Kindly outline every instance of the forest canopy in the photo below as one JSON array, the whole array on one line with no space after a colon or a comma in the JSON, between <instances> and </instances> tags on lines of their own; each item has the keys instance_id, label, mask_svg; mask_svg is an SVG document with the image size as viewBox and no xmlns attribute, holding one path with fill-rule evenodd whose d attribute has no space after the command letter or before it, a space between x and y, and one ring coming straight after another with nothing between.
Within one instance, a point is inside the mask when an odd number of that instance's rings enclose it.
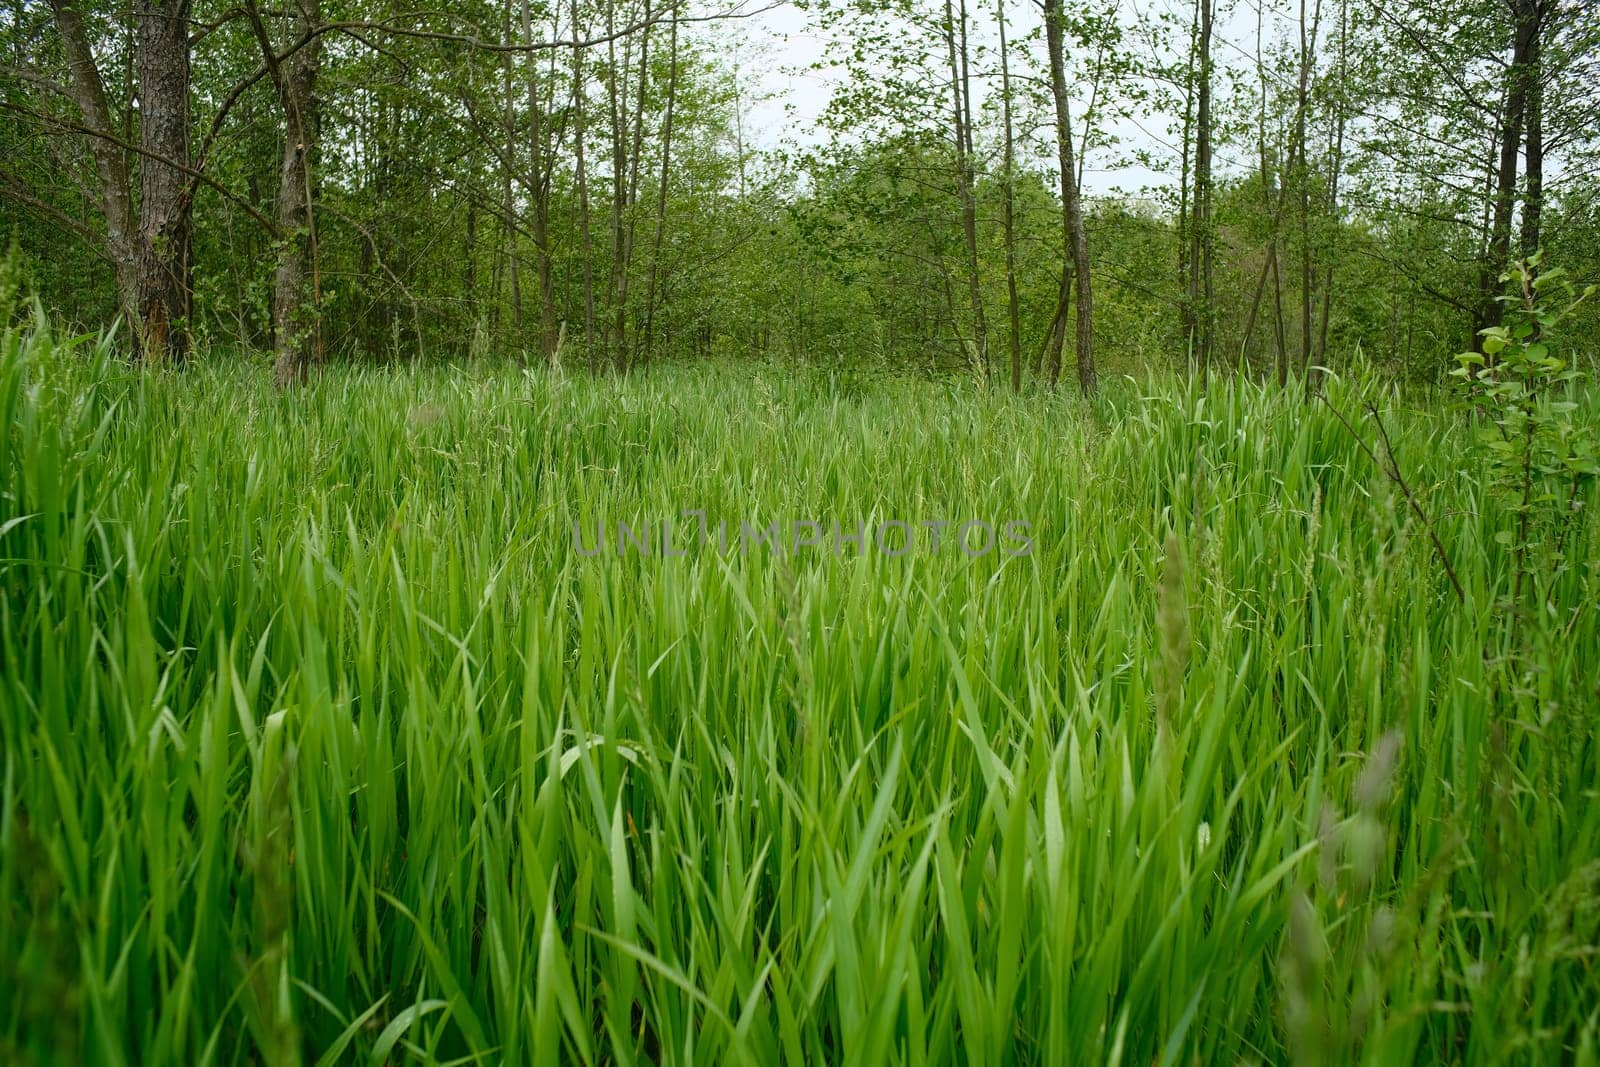
<instances>
[{"instance_id":1,"label":"forest canopy","mask_svg":"<svg viewBox=\"0 0 1600 1067\"><path fill-rule=\"evenodd\" d=\"M1283 379L1361 357L1400 375L1433 381L1499 317L1502 272L1539 248L1583 282L1600 273L1600 12L1582 0L1300 0L1247 4L982 4L979 0L803 1L798 16L820 36L831 93L813 121L756 136L750 113L805 72L779 50L748 46L770 8L643 0L509 0L420 10L372 0L292 0L280 6L163 0L15 0L0 13L0 216L36 288L60 315L96 328L117 319L143 358L179 360L198 350L273 355L284 383L326 360L386 362L490 356L624 369L662 359L725 355L964 370L1016 384L1072 377L1087 391L1100 373L1242 365Z\"/></svg>"}]
</instances>

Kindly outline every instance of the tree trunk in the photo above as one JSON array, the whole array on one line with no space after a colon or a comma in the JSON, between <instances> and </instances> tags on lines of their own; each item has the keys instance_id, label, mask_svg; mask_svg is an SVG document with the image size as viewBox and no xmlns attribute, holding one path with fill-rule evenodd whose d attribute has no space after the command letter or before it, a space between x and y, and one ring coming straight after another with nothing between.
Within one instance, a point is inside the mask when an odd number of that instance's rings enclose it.
<instances>
[{"instance_id":1,"label":"tree trunk","mask_svg":"<svg viewBox=\"0 0 1600 1067\"><path fill-rule=\"evenodd\" d=\"M1320 23L1320 0L1316 4L1310 36L1307 35L1305 0L1300 0L1299 24L1300 46L1300 64L1297 95L1296 120L1297 169L1295 177L1299 200L1301 310L1301 368L1306 398L1313 396L1315 387L1312 361L1312 322L1313 318L1312 255L1310 228L1310 176L1307 149L1307 122L1312 56Z\"/></svg>"},{"instance_id":2,"label":"tree trunk","mask_svg":"<svg viewBox=\"0 0 1600 1067\"><path fill-rule=\"evenodd\" d=\"M516 216L511 162L515 157L517 135L512 53L506 52L502 57L503 119L505 142L504 162L501 167L501 189L502 225L505 244L506 269L511 309L511 327L516 347L520 351L523 346L523 323L518 235L514 220ZM504 32L509 39L511 29L511 0L507 0L504 15Z\"/></svg>"},{"instance_id":3,"label":"tree trunk","mask_svg":"<svg viewBox=\"0 0 1600 1067\"><path fill-rule=\"evenodd\" d=\"M1513 54L1498 143L1499 156L1489 238L1480 272L1480 302L1476 332L1501 324L1502 306L1498 299L1501 275L1505 270L1510 254L1512 217L1515 203L1519 149L1521 144L1531 71L1530 64L1538 38L1538 11L1535 0L1515 0L1513 8L1515 19Z\"/></svg>"},{"instance_id":4,"label":"tree trunk","mask_svg":"<svg viewBox=\"0 0 1600 1067\"><path fill-rule=\"evenodd\" d=\"M648 363L652 357L653 337L660 264L667 214L674 112L678 79L678 7L673 7L671 16L669 42L669 68L665 109L662 132L662 155L658 189L658 199L645 309L645 321L641 354L641 362Z\"/></svg>"},{"instance_id":5,"label":"tree trunk","mask_svg":"<svg viewBox=\"0 0 1600 1067\"><path fill-rule=\"evenodd\" d=\"M128 163L123 149L107 136L89 136L84 139L97 176L97 205L105 227L104 251L113 268L120 310L136 344L141 334L139 267L133 200L130 189ZM80 113L84 127L110 135L114 132L102 78L91 49L79 6L80 0L51 0L56 26L62 42L69 73L66 89Z\"/></svg>"},{"instance_id":6,"label":"tree trunk","mask_svg":"<svg viewBox=\"0 0 1600 1067\"><path fill-rule=\"evenodd\" d=\"M469 321L469 328L475 333L478 327L478 303L476 257L477 235L477 211L475 199L469 197L467 201L463 275L464 299Z\"/></svg>"},{"instance_id":7,"label":"tree trunk","mask_svg":"<svg viewBox=\"0 0 1600 1067\"><path fill-rule=\"evenodd\" d=\"M1284 291L1284 282L1282 268L1282 257L1275 253L1279 246L1275 245L1272 267L1274 332L1274 339L1278 360L1278 386L1287 387L1289 372L1289 364L1287 344L1287 329L1283 295Z\"/></svg>"},{"instance_id":8,"label":"tree trunk","mask_svg":"<svg viewBox=\"0 0 1600 1067\"><path fill-rule=\"evenodd\" d=\"M610 318L611 346L617 370L625 374L629 367L628 330L628 295L635 230L632 208L636 200L645 96L648 86L648 53L649 27L641 34L634 115L630 123L628 117L628 86L626 81L629 59L626 46L621 67L616 63L613 49L609 86L613 133L613 251ZM614 5L607 5L608 33L612 33ZM648 23L651 16L650 3L646 0L643 19ZM620 87L617 81L619 74L624 78Z\"/></svg>"},{"instance_id":9,"label":"tree trunk","mask_svg":"<svg viewBox=\"0 0 1600 1067\"><path fill-rule=\"evenodd\" d=\"M1276 197L1272 190L1272 174L1266 132L1267 94L1267 70L1262 54L1264 7L1257 7L1257 16L1255 60L1259 87L1257 122L1259 180L1261 188L1263 210L1269 221L1268 240L1239 351L1241 366L1247 361L1269 278L1276 279L1279 241L1285 186L1280 174ZM1288 369L1280 318L1277 331L1276 366L1277 385L1282 388L1286 385Z\"/></svg>"},{"instance_id":10,"label":"tree trunk","mask_svg":"<svg viewBox=\"0 0 1600 1067\"><path fill-rule=\"evenodd\" d=\"M1076 283L1076 345L1077 373L1081 394L1090 395L1097 389L1097 377L1092 348L1093 306L1088 248L1079 191L1075 178L1077 172L1073 159L1073 134L1068 104L1064 57L1062 0L1045 0L1045 21L1051 71L1051 88L1055 109L1063 210L1064 238Z\"/></svg>"},{"instance_id":11,"label":"tree trunk","mask_svg":"<svg viewBox=\"0 0 1600 1067\"><path fill-rule=\"evenodd\" d=\"M596 370L595 333L595 301L592 262L592 239L589 194L587 179L585 126L587 96L583 63L584 51L580 46L572 49L576 192L579 220L583 278L584 322L584 344L591 371ZM571 0L572 37L581 38L578 0Z\"/></svg>"},{"instance_id":12,"label":"tree trunk","mask_svg":"<svg viewBox=\"0 0 1600 1067\"><path fill-rule=\"evenodd\" d=\"M189 290L192 230L189 202L189 95L190 91L189 0L138 0L137 21L141 166L138 247L138 306L142 357L148 360L183 360L188 350Z\"/></svg>"},{"instance_id":13,"label":"tree trunk","mask_svg":"<svg viewBox=\"0 0 1600 1067\"><path fill-rule=\"evenodd\" d=\"M1531 0L1533 27L1530 35L1526 65L1525 157L1526 177L1521 236L1521 253L1524 258L1532 257L1540 248L1543 192L1543 89L1542 44L1547 8L1545 0Z\"/></svg>"},{"instance_id":14,"label":"tree trunk","mask_svg":"<svg viewBox=\"0 0 1600 1067\"><path fill-rule=\"evenodd\" d=\"M1340 97L1334 102L1337 109L1332 143L1327 211L1330 227L1325 249L1326 260L1322 283L1322 299L1317 350L1319 364L1326 365L1331 315L1332 295L1338 244L1340 220L1339 205L1341 176L1344 159L1344 143L1346 116L1343 93L1347 92L1348 0L1340 0L1340 40L1338 62L1338 80Z\"/></svg>"},{"instance_id":15,"label":"tree trunk","mask_svg":"<svg viewBox=\"0 0 1600 1067\"><path fill-rule=\"evenodd\" d=\"M1039 370L1046 380L1048 388L1055 389L1059 381L1065 337L1065 325L1066 311L1071 301L1071 278L1070 259L1063 263L1054 309L1039 356Z\"/></svg>"},{"instance_id":16,"label":"tree trunk","mask_svg":"<svg viewBox=\"0 0 1600 1067\"><path fill-rule=\"evenodd\" d=\"M739 203L744 203L747 195L747 161L743 125L743 116L744 110L740 84L740 67L736 56L733 64L732 75L732 89L733 93L735 146L738 174Z\"/></svg>"},{"instance_id":17,"label":"tree trunk","mask_svg":"<svg viewBox=\"0 0 1600 1067\"><path fill-rule=\"evenodd\" d=\"M957 181L965 252L968 296L973 318L973 343L978 364L986 383L990 380L990 371L977 242L970 101L970 83L967 73L967 52L965 0L961 2L959 20L950 2L946 0L945 10L946 20L945 31L952 82L952 131L956 152Z\"/></svg>"},{"instance_id":18,"label":"tree trunk","mask_svg":"<svg viewBox=\"0 0 1600 1067\"><path fill-rule=\"evenodd\" d=\"M1022 380L1022 355L1020 337L1020 314L1016 267L1015 212L1015 155L1011 81L1009 67L1004 0L997 0L997 13L1002 81L1003 149L1004 153L1003 196L1003 237L1005 253L1011 382L1013 392L1020 392Z\"/></svg>"},{"instance_id":19,"label":"tree trunk","mask_svg":"<svg viewBox=\"0 0 1600 1067\"><path fill-rule=\"evenodd\" d=\"M1179 333L1186 359L1192 358L1196 329L1193 289L1195 265L1192 258L1191 179L1196 71L1196 55L1199 37L1199 0L1195 0L1191 22L1190 49L1184 85L1184 114L1181 149L1181 172L1179 190L1179 207L1177 220Z\"/></svg>"},{"instance_id":20,"label":"tree trunk","mask_svg":"<svg viewBox=\"0 0 1600 1067\"><path fill-rule=\"evenodd\" d=\"M530 51L526 56L526 88L528 109L529 163L530 195L532 203L532 234L535 247L535 263L540 302L539 340L541 357L548 362L554 357L557 333L549 222L549 190L548 163L544 142L543 106L539 96L537 73L537 57ZM529 0L521 0L521 27L524 46L531 46L533 42L531 6Z\"/></svg>"},{"instance_id":21,"label":"tree trunk","mask_svg":"<svg viewBox=\"0 0 1600 1067\"><path fill-rule=\"evenodd\" d=\"M1201 380L1205 381L1210 369L1215 319L1212 214L1211 42L1213 25L1212 0L1198 0L1198 57L1199 79L1197 92L1193 211L1190 237L1192 244L1188 299L1194 324L1194 353Z\"/></svg>"},{"instance_id":22,"label":"tree trunk","mask_svg":"<svg viewBox=\"0 0 1600 1067\"><path fill-rule=\"evenodd\" d=\"M277 342L273 379L281 388L303 381L320 354L319 291L316 257L316 238L312 193L313 169L320 131L316 91L321 55L321 38L317 37L280 64L269 59L285 119L285 137L277 204L278 223L283 234L274 283L273 303ZM320 21L319 0L300 0L292 22L295 35L314 28ZM263 49L273 48L263 29L257 32Z\"/></svg>"},{"instance_id":23,"label":"tree trunk","mask_svg":"<svg viewBox=\"0 0 1600 1067\"><path fill-rule=\"evenodd\" d=\"M608 355L619 371L621 343L618 314L619 269L622 260L623 220L626 203L625 169L626 155L625 108L621 105L626 83L619 85L628 65L627 44L625 40L622 64L618 63L615 44L615 5L607 4L606 8L607 46L606 83L611 143L611 180L610 257L607 283L605 332Z\"/></svg>"}]
</instances>

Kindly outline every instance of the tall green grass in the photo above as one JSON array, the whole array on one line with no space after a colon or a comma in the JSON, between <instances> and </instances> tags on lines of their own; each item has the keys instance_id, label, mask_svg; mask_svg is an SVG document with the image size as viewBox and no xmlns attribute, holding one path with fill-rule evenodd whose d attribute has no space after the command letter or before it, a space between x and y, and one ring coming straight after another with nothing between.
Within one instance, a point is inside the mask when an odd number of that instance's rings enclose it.
<instances>
[{"instance_id":1,"label":"tall green grass","mask_svg":"<svg viewBox=\"0 0 1600 1067\"><path fill-rule=\"evenodd\" d=\"M330 371L288 396L238 365L132 372L96 340L65 341L34 325L4 333L0 378L0 1055L5 1061L1054 1063L1595 1061L1600 1022L1600 804L1596 804L1600 523L1581 519L1542 625L1507 645L1508 550L1456 419L1383 402L1399 458L1454 557L1467 597L1458 602L1404 500L1329 411L1247 383L1113 385L1095 406L925 382L849 381L803 372L663 368L622 382L502 370ZM674 518L686 507L731 520L1028 520L1033 555L765 553L579 557L571 526ZM1333 383L1332 400L1354 409L1355 384Z\"/></svg>"}]
</instances>

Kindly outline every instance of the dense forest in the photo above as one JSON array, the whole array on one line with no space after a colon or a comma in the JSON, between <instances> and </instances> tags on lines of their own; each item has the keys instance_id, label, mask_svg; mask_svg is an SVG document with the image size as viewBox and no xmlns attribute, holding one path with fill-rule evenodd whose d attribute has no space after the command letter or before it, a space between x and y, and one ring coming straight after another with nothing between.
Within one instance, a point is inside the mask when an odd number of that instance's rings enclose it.
<instances>
[{"instance_id":1,"label":"dense forest","mask_svg":"<svg viewBox=\"0 0 1600 1067\"><path fill-rule=\"evenodd\" d=\"M73 320L98 327L119 316L144 359L183 359L190 351L275 352L280 379L295 380L316 362L453 359L478 353L617 369L712 353L976 371L996 381L1056 383L1065 363L1085 391L1105 372L1242 366L1277 378L1362 357L1396 373L1432 380L1499 315L1500 274L1534 249L1582 279L1600 270L1600 16L1583 0L1450 0L1381 4L1350 0L1243 6L1028 5L812 0L802 8L831 45L821 61L839 85L812 129L756 146L745 129L761 80L739 66L739 35L767 9L520 0L419 11L362 3L192 8L189 0L17 2L1 16L0 186L9 230L40 290ZM1146 186L1124 195L1084 193L1088 161L1102 172L1137 166Z\"/></svg>"},{"instance_id":2,"label":"dense forest","mask_svg":"<svg viewBox=\"0 0 1600 1067\"><path fill-rule=\"evenodd\" d=\"M420 11L377 0L0 0L0 1064L1254 1064L1600 1064L1600 7L1590 0L790 0L470 0Z\"/></svg>"}]
</instances>

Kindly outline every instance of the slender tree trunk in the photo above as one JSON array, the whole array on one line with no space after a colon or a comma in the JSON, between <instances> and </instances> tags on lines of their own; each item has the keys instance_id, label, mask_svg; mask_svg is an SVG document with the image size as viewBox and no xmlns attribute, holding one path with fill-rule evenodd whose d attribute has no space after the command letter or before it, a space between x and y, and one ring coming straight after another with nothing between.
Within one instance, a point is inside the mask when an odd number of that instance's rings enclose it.
<instances>
[{"instance_id":1,"label":"slender tree trunk","mask_svg":"<svg viewBox=\"0 0 1600 1067\"><path fill-rule=\"evenodd\" d=\"M1312 360L1313 289L1312 284L1312 252L1310 228L1310 179L1307 149L1307 123L1312 57L1320 21L1320 0L1316 3L1311 32L1308 38L1305 0L1300 0L1299 23L1300 49L1295 132L1298 166L1295 177L1299 202L1300 254L1301 369L1306 397L1311 397L1315 390Z\"/></svg>"},{"instance_id":2,"label":"slender tree trunk","mask_svg":"<svg viewBox=\"0 0 1600 1067\"><path fill-rule=\"evenodd\" d=\"M615 41L615 4L606 4L607 46L606 83L611 149L611 174L610 251L607 282L605 328L607 352L615 367L620 370L620 340L615 329L615 310L618 304L619 269L622 257L623 220L626 191L624 176L626 172L624 113L620 98L626 86L622 84L628 64L627 41L624 41L624 55L619 66Z\"/></svg>"},{"instance_id":3,"label":"slender tree trunk","mask_svg":"<svg viewBox=\"0 0 1600 1067\"><path fill-rule=\"evenodd\" d=\"M478 325L478 306L476 248L477 244L477 212L475 200L469 198L467 202L463 276L464 297L470 328L475 331Z\"/></svg>"},{"instance_id":4,"label":"slender tree trunk","mask_svg":"<svg viewBox=\"0 0 1600 1067\"><path fill-rule=\"evenodd\" d=\"M1022 381L1022 353L1020 335L1020 313L1016 266L1015 209L1015 158L1012 96L1004 0L997 0L997 13L1002 81L1003 149L1003 234L1007 291L1008 331L1012 392L1020 392Z\"/></svg>"},{"instance_id":5,"label":"slender tree trunk","mask_svg":"<svg viewBox=\"0 0 1600 1067\"><path fill-rule=\"evenodd\" d=\"M648 84L648 56L649 32L647 27L641 35L633 115L630 128L625 117L628 104L625 81L620 102L614 102L613 109L620 112L614 116L617 138L613 179L616 189L614 285L612 314L614 344L618 370L627 373L630 360L628 333L628 300L636 224L633 208L637 201L639 163L642 152L643 115ZM646 0L643 18L647 24L651 16L650 2Z\"/></svg>"},{"instance_id":6,"label":"slender tree trunk","mask_svg":"<svg viewBox=\"0 0 1600 1067\"><path fill-rule=\"evenodd\" d=\"M1102 76L1104 72L1105 46L1102 44L1096 58L1090 82L1090 97L1084 113L1084 128L1076 158L1077 163L1076 184L1081 193L1087 158L1092 146L1091 137L1093 133L1102 89Z\"/></svg>"},{"instance_id":7,"label":"slender tree trunk","mask_svg":"<svg viewBox=\"0 0 1600 1067\"><path fill-rule=\"evenodd\" d=\"M379 99L376 141L378 151L376 202L384 202L397 191L403 179L404 161L401 156L400 145L404 123L400 105L385 95ZM391 357L398 355L399 310L388 285L378 287L374 295L374 310L373 351L387 351ZM380 219L373 233L374 240L364 246L363 264L365 273L392 258L395 242L388 220ZM277 344L276 329L274 325L274 349Z\"/></svg>"},{"instance_id":8,"label":"slender tree trunk","mask_svg":"<svg viewBox=\"0 0 1600 1067\"><path fill-rule=\"evenodd\" d=\"M658 192L658 199L646 301L645 322L641 356L641 362L648 363L652 356L653 336L660 265L667 216L673 124L678 78L678 9L674 6L670 21L669 44L669 68L665 109L662 131L662 154Z\"/></svg>"},{"instance_id":9,"label":"slender tree trunk","mask_svg":"<svg viewBox=\"0 0 1600 1067\"><path fill-rule=\"evenodd\" d=\"M1281 388L1287 388L1289 372L1289 361L1287 345L1287 325L1284 304L1283 256L1278 254L1282 246L1275 245L1272 266L1274 329L1274 340L1278 358L1278 383Z\"/></svg>"},{"instance_id":10,"label":"slender tree trunk","mask_svg":"<svg viewBox=\"0 0 1600 1067\"><path fill-rule=\"evenodd\" d=\"M597 369L597 354L595 350L595 299L593 275L591 217L586 162L586 116L587 96L584 66L584 48L574 47L572 51L573 73L573 111L575 154L575 176L583 275L584 331L585 352L592 372ZM581 38L578 0L571 0L572 37Z\"/></svg>"},{"instance_id":11,"label":"slender tree trunk","mask_svg":"<svg viewBox=\"0 0 1600 1067\"><path fill-rule=\"evenodd\" d=\"M623 344L623 356L625 369L633 354L633 342L627 337L629 291L632 287L634 260L637 244L638 204L645 139L645 112L650 83L650 25L653 14L651 0L646 0L643 9L644 28L640 37L639 63L636 78L633 115L631 127L632 144L630 154L626 201L628 209L624 239L624 249L619 297Z\"/></svg>"},{"instance_id":12,"label":"slender tree trunk","mask_svg":"<svg viewBox=\"0 0 1600 1067\"><path fill-rule=\"evenodd\" d=\"M1484 141L1484 159L1482 181L1482 197L1477 222L1477 244L1479 264L1479 300L1475 302L1471 312L1465 344L1468 349L1477 350L1481 341L1478 331L1484 327L1481 289L1492 239L1496 181L1498 173L1498 147L1502 133L1498 126ZM1468 366L1468 376L1476 377L1476 369Z\"/></svg>"},{"instance_id":13,"label":"slender tree trunk","mask_svg":"<svg viewBox=\"0 0 1600 1067\"><path fill-rule=\"evenodd\" d=\"M979 361L986 384L991 383L992 375L985 307L982 294L980 262L977 251L977 232L975 192L977 155L975 149L970 64L968 0L958 0L958 14L962 120L960 125L963 147L965 186L970 212L968 224L969 295L974 305L975 324L974 329Z\"/></svg>"},{"instance_id":14,"label":"slender tree trunk","mask_svg":"<svg viewBox=\"0 0 1600 1067\"><path fill-rule=\"evenodd\" d=\"M1269 221L1269 235L1239 352L1241 364L1248 359L1251 344L1269 279L1276 279L1279 237L1284 201L1285 184L1280 176L1274 196L1267 136L1267 76L1262 50L1265 7L1257 7L1256 51L1255 55L1258 77L1258 170L1263 200L1262 207ZM1288 371L1287 357L1282 343L1283 335L1281 320L1277 328L1276 371L1278 387L1286 386Z\"/></svg>"},{"instance_id":15,"label":"slender tree trunk","mask_svg":"<svg viewBox=\"0 0 1600 1067\"><path fill-rule=\"evenodd\" d=\"M1097 390L1097 374L1093 356L1093 304L1088 246L1073 156L1073 134L1066 86L1062 0L1045 0L1044 12L1051 71L1051 90L1055 108L1058 159L1061 175L1064 238L1076 284L1076 368L1081 394L1088 396Z\"/></svg>"},{"instance_id":16,"label":"slender tree trunk","mask_svg":"<svg viewBox=\"0 0 1600 1067\"><path fill-rule=\"evenodd\" d=\"M1200 13L1200 0L1195 0L1191 22L1190 47L1184 87L1184 116L1181 151L1180 201L1177 220L1179 333L1187 358L1192 359L1196 336L1192 219L1191 214L1191 188L1194 112Z\"/></svg>"},{"instance_id":17,"label":"slender tree trunk","mask_svg":"<svg viewBox=\"0 0 1600 1067\"><path fill-rule=\"evenodd\" d=\"M970 112L966 100L968 85L963 68L965 56L965 6L963 1L959 21L950 0L945 1L945 33L951 79L952 105L952 133L956 156L957 181L966 264L967 286L973 321L973 345L979 366L987 383L990 377L977 245L974 181L970 151ZM960 55L958 55L958 33L960 37Z\"/></svg>"},{"instance_id":18,"label":"slender tree trunk","mask_svg":"<svg viewBox=\"0 0 1600 1067\"><path fill-rule=\"evenodd\" d=\"M1332 296L1341 221L1339 208L1346 120L1346 109L1343 95L1347 90L1348 26L1348 0L1340 0L1340 42L1338 56L1338 73L1339 97L1336 101L1335 125L1332 140L1327 212L1329 231L1324 250L1326 261L1323 275L1318 347L1318 362L1326 366L1331 314Z\"/></svg>"},{"instance_id":19,"label":"slender tree trunk","mask_svg":"<svg viewBox=\"0 0 1600 1067\"><path fill-rule=\"evenodd\" d=\"M746 153L743 126L743 116L744 112L740 79L740 68L736 58L732 72L732 83L734 98L734 127L739 187L739 199L742 204L745 200L747 193L746 168Z\"/></svg>"},{"instance_id":20,"label":"slender tree trunk","mask_svg":"<svg viewBox=\"0 0 1600 1067\"><path fill-rule=\"evenodd\" d=\"M1039 358L1040 371L1045 376L1049 389L1055 389L1059 381L1065 337L1065 321L1071 302L1071 282L1072 276L1070 259L1064 256L1055 305Z\"/></svg>"},{"instance_id":21,"label":"slender tree trunk","mask_svg":"<svg viewBox=\"0 0 1600 1067\"><path fill-rule=\"evenodd\" d=\"M1199 75L1196 110L1195 179L1193 203L1191 270L1189 281L1189 300L1195 328L1194 352L1201 380L1205 381L1210 369L1215 319L1212 213L1211 41L1213 28L1212 0L1199 0L1198 9L1199 34L1197 47Z\"/></svg>"},{"instance_id":22,"label":"slender tree trunk","mask_svg":"<svg viewBox=\"0 0 1600 1067\"><path fill-rule=\"evenodd\" d=\"M303 380L320 353L319 288L316 260L316 237L313 204L313 170L320 132L316 88L321 56L320 36L280 63L276 61L274 47L252 2L250 9L259 43L272 74L285 118L285 136L277 204L278 223L283 234L274 281L273 305L276 337L275 381L281 388ZM290 29L295 37L320 23L320 0L299 0Z\"/></svg>"},{"instance_id":23,"label":"slender tree trunk","mask_svg":"<svg viewBox=\"0 0 1600 1067\"><path fill-rule=\"evenodd\" d=\"M515 343L519 352L524 346L524 331L517 230L514 224L516 216L511 160L515 160L517 135L513 65L512 53L502 53L503 119L505 142L504 161L501 167L501 201L504 250L511 308L511 322ZM504 33L509 40L512 25L511 0L506 0L504 19Z\"/></svg>"},{"instance_id":24,"label":"slender tree trunk","mask_svg":"<svg viewBox=\"0 0 1600 1067\"><path fill-rule=\"evenodd\" d=\"M1540 249L1541 239L1543 184L1543 96L1542 41L1548 10L1545 0L1530 0L1531 15L1534 25L1529 38L1525 82L1527 89L1525 120L1525 156L1526 178L1520 245L1523 258L1530 257Z\"/></svg>"},{"instance_id":25,"label":"slender tree trunk","mask_svg":"<svg viewBox=\"0 0 1600 1067\"><path fill-rule=\"evenodd\" d=\"M1239 352L1240 365L1245 365L1248 359L1251 343L1266 289L1267 282L1276 258L1275 242L1269 241L1263 255L1262 265L1253 291Z\"/></svg>"},{"instance_id":26,"label":"slender tree trunk","mask_svg":"<svg viewBox=\"0 0 1600 1067\"><path fill-rule=\"evenodd\" d=\"M1480 273L1480 307L1476 332L1499 325L1502 320L1502 307L1498 299L1501 274L1505 271L1510 255L1512 219L1515 203L1519 152L1524 127L1532 60L1538 35L1538 13L1534 0L1515 0L1513 7L1515 19L1513 53L1498 142L1499 159L1497 168L1489 239Z\"/></svg>"},{"instance_id":27,"label":"slender tree trunk","mask_svg":"<svg viewBox=\"0 0 1600 1067\"><path fill-rule=\"evenodd\" d=\"M539 348L541 358L548 361L554 357L557 331L549 221L549 189L548 164L544 141L544 118L537 77L537 56L530 51L525 58L528 119L530 198L532 202L532 235L535 246L535 264L540 303ZM530 0L520 0L521 30L524 44L531 47L534 41Z\"/></svg>"}]
</instances>

